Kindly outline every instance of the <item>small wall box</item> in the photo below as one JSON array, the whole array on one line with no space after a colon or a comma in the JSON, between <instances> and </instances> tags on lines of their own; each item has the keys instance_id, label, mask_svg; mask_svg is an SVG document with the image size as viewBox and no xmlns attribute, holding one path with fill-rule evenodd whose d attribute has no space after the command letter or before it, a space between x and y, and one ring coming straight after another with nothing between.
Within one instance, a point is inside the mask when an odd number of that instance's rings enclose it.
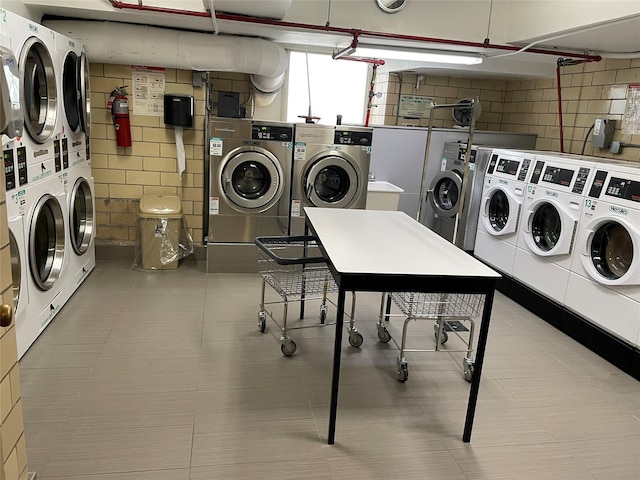
<instances>
[{"instance_id":1,"label":"small wall box","mask_svg":"<svg viewBox=\"0 0 640 480\"><path fill-rule=\"evenodd\" d=\"M164 94L164 123L167 125L189 127L193 126L194 100L193 96L176 94Z\"/></svg>"}]
</instances>

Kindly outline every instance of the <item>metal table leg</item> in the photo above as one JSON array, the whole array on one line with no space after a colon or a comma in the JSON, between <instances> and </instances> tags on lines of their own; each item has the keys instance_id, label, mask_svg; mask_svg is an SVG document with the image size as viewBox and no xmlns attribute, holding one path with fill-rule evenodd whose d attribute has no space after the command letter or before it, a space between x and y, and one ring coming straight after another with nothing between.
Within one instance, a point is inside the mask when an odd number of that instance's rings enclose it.
<instances>
[{"instance_id":1,"label":"metal table leg","mask_svg":"<svg viewBox=\"0 0 640 480\"><path fill-rule=\"evenodd\" d=\"M344 314L346 291L341 287L339 287L337 303L335 339L334 346L334 354L332 382L331 398L328 437L328 444L334 444L335 440L335 431L338 397L339 379L341 359L341 348L343 329Z\"/></svg>"},{"instance_id":2,"label":"metal table leg","mask_svg":"<svg viewBox=\"0 0 640 480\"><path fill-rule=\"evenodd\" d=\"M463 435L463 442L468 443L470 442L479 388L482 368L489 328L490 319L494 295L494 289L492 289L486 294L483 312L482 321L480 328L478 340L478 345L475 359L473 377L470 392L466 417Z\"/></svg>"}]
</instances>

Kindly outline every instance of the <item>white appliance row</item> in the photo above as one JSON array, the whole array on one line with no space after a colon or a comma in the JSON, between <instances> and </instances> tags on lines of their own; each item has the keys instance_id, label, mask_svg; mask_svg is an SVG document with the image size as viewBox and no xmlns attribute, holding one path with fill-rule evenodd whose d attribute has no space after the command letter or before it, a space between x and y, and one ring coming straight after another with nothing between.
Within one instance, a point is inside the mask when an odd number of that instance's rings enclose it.
<instances>
[{"instance_id":1,"label":"white appliance row","mask_svg":"<svg viewBox=\"0 0 640 480\"><path fill-rule=\"evenodd\" d=\"M2 9L3 21L0 25L0 48L12 53L17 64L18 80L12 84L12 90L19 90L19 103L24 121L23 135L3 135L3 161L11 244L16 330L19 358L23 355L62 307L95 265L94 230L94 196L89 155L90 97L88 64L82 46L70 39L36 23Z\"/></svg>"},{"instance_id":2,"label":"white appliance row","mask_svg":"<svg viewBox=\"0 0 640 480\"><path fill-rule=\"evenodd\" d=\"M523 152L494 149L485 175L474 255L504 274L534 290L558 306L584 319L637 350L640 345L640 164L548 152Z\"/></svg>"}]
</instances>

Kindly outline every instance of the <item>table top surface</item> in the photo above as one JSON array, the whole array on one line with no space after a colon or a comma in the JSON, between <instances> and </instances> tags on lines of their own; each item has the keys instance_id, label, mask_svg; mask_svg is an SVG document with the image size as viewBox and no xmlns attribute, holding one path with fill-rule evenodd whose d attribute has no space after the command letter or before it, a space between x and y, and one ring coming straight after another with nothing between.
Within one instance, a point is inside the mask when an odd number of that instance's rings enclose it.
<instances>
[{"instance_id":1,"label":"table top surface","mask_svg":"<svg viewBox=\"0 0 640 480\"><path fill-rule=\"evenodd\" d=\"M322 244L334 268L341 274L394 275L419 276L445 276L449 277L499 279L501 275L438 235L403 212L353 209L341 209L304 207L307 220Z\"/></svg>"}]
</instances>

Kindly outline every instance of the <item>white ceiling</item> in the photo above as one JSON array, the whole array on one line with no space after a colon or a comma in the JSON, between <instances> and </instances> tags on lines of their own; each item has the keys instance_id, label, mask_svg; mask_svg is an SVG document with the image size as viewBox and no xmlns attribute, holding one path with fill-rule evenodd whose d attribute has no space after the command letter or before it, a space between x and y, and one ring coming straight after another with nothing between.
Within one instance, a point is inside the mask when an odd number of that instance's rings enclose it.
<instances>
[{"instance_id":1,"label":"white ceiling","mask_svg":"<svg viewBox=\"0 0 640 480\"><path fill-rule=\"evenodd\" d=\"M418 45L422 48L443 49L478 52L487 57L481 66L448 67L402 62L388 62L384 69L429 73L482 76L501 78L519 77L523 78L548 77L553 75L558 56L527 53L511 54L505 51L482 48L419 43L409 41L374 37L360 37L360 43L391 45L409 47ZM535 48L563 51L573 51L582 53L603 52L625 53L640 51L640 14L630 17L523 40L511 43L521 46L535 43ZM114 8L107 0L97 2L93 0L57 2L38 0L24 0L24 4L46 15L80 19L105 20L168 27L176 29L213 32L212 18ZM288 26L263 25L218 19L216 23L220 34L253 36L269 39L288 49L305 50L328 53L349 45L352 39L351 35L332 32L322 32ZM169 8L206 12L204 5L209 4L208 0L183 0L164 3ZM156 6L162 3L154 0Z\"/></svg>"}]
</instances>

